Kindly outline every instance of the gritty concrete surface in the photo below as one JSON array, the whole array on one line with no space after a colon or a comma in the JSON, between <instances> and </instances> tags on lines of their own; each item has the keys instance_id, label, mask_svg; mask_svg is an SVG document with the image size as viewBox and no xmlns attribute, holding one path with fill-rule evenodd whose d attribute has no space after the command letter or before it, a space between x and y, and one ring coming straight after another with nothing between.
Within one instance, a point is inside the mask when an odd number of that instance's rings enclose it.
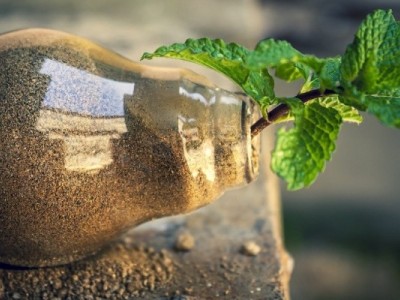
<instances>
[{"instance_id":1,"label":"gritty concrete surface","mask_svg":"<svg viewBox=\"0 0 400 300\"><path fill-rule=\"evenodd\" d=\"M288 282L291 269L291 261L284 250L281 236L279 194L276 180L264 166L258 180L246 187L229 192L213 204L189 215L169 218L145 224L128 233L123 239L94 257L65 266L37 269L25 269L3 266L0 270L0 298L11 299L232 299L289 299ZM94 40L127 56L137 60L142 52L155 49L159 45L202 36L219 37L252 46L261 36L264 26L264 22L257 1L184 1L178 0L166 2L154 1L112 1L85 2L81 1L5 1L0 4L0 28L2 32L24 27L48 27L73 33ZM175 247L177 238L183 232L190 233L196 244L187 251L177 251ZM249 240L260 246L260 253L255 256L244 255L240 248ZM211 71L207 73L201 68L186 64L186 66L207 75L226 88L232 85ZM183 64L164 60L149 63L178 66ZM264 152L271 146L272 133L264 139Z\"/></svg>"}]
</instances>

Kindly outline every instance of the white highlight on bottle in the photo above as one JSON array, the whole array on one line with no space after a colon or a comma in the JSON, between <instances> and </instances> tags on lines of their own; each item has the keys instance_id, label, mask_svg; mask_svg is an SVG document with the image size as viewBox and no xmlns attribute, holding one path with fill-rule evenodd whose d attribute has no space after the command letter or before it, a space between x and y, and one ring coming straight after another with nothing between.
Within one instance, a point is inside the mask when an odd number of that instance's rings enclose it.
<instances>
[{"instance_id":1,"label":"white highlight on bottle","mask_svg":"<svg viewBox=\"0 0 400 300\"><path fill-rule=\"evenodd\" d=\"M183 145L184 155L187 162L188 167L193 177L193 178L197 178L201 173L205 176L207 180L211 182L215 181L216 176L215 169L215 160L214 147L213 143L211 139L206 139L202 140L199 135L198 127L195 127L195 119L191 118L187 118L179 114L178 119L178 129L182 139ZM192 143L199 144L194 147L189 145Z\"/></svg>"},{"instance_id":2,"label":"white highlight on bottle","mask_svg":"<svg viewBox=\"0 0 400 300\"><path fill-rule=\"evenodd\" d=\"M43 64L40 73L50 76L50 82L43 100L36 126L39 131L47 133L50 139L60 139L64 141L65 157L65 168L70 171L95 174L113 162L113 158L111 146L111 139L118 139L122 133L127 132L124 115L124 96L133 95L135 83L121 82L101 77L54 60L46 59Z\"/></svg>"},{"instance_id":3,"label":"white highlight on bottle","mask_svg":"<svg viewBox=\"0 0 400 300\"><path fill-rule=\"evenodd\" d=\"M179 94L186 97L190 98L193 100L199 101L205 105L205 106L209 106L215 103L216 99L215 95L214 95L209 99L208 99L201 94L199 93L191 93L182 87L179 87Z\"/></svg>"}]
</instances>

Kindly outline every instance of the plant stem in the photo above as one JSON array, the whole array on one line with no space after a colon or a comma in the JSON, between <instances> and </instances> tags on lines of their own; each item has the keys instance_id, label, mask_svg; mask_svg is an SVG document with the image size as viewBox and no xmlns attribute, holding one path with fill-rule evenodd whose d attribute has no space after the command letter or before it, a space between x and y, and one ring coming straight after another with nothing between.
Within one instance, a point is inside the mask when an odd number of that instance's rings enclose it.
<instances>
[{"instance_id":1,"label":"plant stem","mask_svg":"<svg viewBox=\"0 0 400 300\"><path fill-rule=\"evenodd\" d=\"M264 129L289 112L289 107L285 104L280 104L274 108L267 114L267 118L261 118L257 121L251 126L251 136L253 137L257 135ZM303 93L297 95L296 98L300 99L304 103L310 100L329 95L336 94L337 92L330 90L325 90L323 93L319 90L313 90Z\"/></svg>"}]
</instances>

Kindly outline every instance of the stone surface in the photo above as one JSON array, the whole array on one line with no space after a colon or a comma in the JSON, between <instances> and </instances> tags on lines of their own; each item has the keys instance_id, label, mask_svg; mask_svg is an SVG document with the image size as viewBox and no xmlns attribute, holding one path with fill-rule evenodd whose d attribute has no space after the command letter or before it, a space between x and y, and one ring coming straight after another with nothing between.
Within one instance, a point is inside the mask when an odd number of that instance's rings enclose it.
<instances>
[{"instance_id":1,"label":"stone surface","mask_svg":"<svg viewBox=\"0 0 400 300\"><path fill-rule=\"evenodd\" d=\"M256 242L252 241L248 241L244 243L241 248L242 253L249 256L256 256L260 253L262 249Z\"/></svg>"},{"instance_id":2,"label":"stone surface","mask_svg":"<svg viewBox=\"0 0 400 300\"><path fill-rule=\"evenodd\" d=\"M97 296L110 299L138 298L145 299L288 299L288 281L291 268L290 260L284 250L281 236L279 194L276 179L263 167L259 180L246 187L228 192L215 203L189 215L171 218L148 223L128 233L123 241L93 258L62 267L39 269L14 269L4 265L0 271L0 289L5 297L38 298L44 299L54 297L81 299ZM6 1L0 4L1 19L0 30L5 31L23 27L44 26L77 34L99 42L131 58L138 59L143 51L153 50L159 45L183 40L189 37L212 36L240 42L252 46L260 38L265 24L256 1L211 1L191 2L179 0L166 2L154 1L112 1L97 1L95 5L80 1L35 1ZM157 60L149 64L164 65L183 65L204 74L222 86L233 87L219 75L189 64L165 60ZM178 252L174 250L176 236L183 231L189 231L197 242L190 252ZM241 247L249 239L261 246L262 250L256 257L245 256L240 251ZM264 151L269 151L272 135L265 137ZM268 165L267 160L261 165Z\"/></svg>"},{"instance_id":3,"label":"stone surface","mask_svg":"<svg viewBox=\"0 0 400 300\"><path fill-rule=\"evenodd\" d=\"M182 232L184 233L179 233L176 238L175 244L174 248L179 251L189 251L193 249L195 245L195 240L193 236L193 235L188 232Z\"/></svg>"}]
</instances>

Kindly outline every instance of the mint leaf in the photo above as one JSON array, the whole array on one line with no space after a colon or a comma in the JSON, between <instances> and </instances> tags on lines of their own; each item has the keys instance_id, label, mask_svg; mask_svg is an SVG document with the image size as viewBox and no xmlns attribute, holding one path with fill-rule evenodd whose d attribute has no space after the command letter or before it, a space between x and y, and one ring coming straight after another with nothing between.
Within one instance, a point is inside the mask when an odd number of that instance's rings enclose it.
<instances>
[{"instance_id":1,"label":"mint leaf","mask_svg":"<svg viewBox=\"0 0 400 300\"><path fill-rule=\"evenodd\" d=\"M333 58L328 58L324 59L320 72L318 75L320 79L320 88L323 89L327 89L336 90L340 85L340 73L341 59L340 57L337 57Z\"/></svg>"},{"instance_id":2,"label":"mint leaf","mask_svg":"<svg viewBox=\"0 0 400 300\"><path fill-rule=\"evenodd\" d=\"M309 77L312 71L310 67L301 63L297 62L286 62L279 64L274 67L275 71L275 76L288 82L292 82L299 79L305 79Z\"/></svg>"},{"instance_id":3,"label":"mint leaf","mask_svg":"<svg viewBox=\"0 0 400 300\"><path fill-rule=\"evenodd\" d=\"M358 124L362 123L363 119L358 110L351 106L346 105L340 102L337 95L333 95L331 96L326 96L314 99L303 104L306 106L315 103L322 106L326 108L331 108L335 109L342 119L343 122L353 123ZM294 116L292 112L290 112L286 115L285 115L274 121L275 124L294 120Z\"/></svg>"},{"instance_id":4,"label":"mint leaf","mask_svg":"<svg viewBox=\"0 0 400 300\"><path fill-rule=\"evenodd\" d=\"M272 170L286 181L290 190L296 190L308 186L313 183L319 173L324 170L326 161L330 160L332 152L335 150L335 144L342 121L342 119L336 109L329 107L324 107L317 103L312 103L308 105L304 105L299 99L288 99L287 103L291 108L295 121L295 127L289 130L282 129L278 131L278 135L275 148L272 153L272 157L271 164Z\"/></svg>"},{"instance_id":5,"label":"mint leaf","mask_svg":"<svg viewBox=\"0 0 400 300\"><path fill-rule=\"evenodd\" d=\"M379 120L384 124L398 128L400 128L400 89L393 91L387 91L389 95L385 95L385 92L383 92L378 95L369 95L365 96L365 101L368 105L367 112L371 113L378 117Z\"/></svg>"},{"instance_id":6,"label":"mint leaf","mask_svg":"<svg viewBox=\"0 0 400 300\"><path fill-rule=\"evenodd\" d=\"M343 122L355 123L358 124L362 123L363 119L358 110L351 106L346 105L339 101L338 96L336 95L331 95L333 96L322 97L309 101L306 105L312 104L313 103L317 103L322 106L326 108L332 108L336 110L337 112L341 117Z\"/></svg>"},{"instance_id":7,"label":"mint leaf","mask_svg":"<svg viewBox=\"0 0 400 300\"><path fill-rule=\"evenodd\" d=\"M267 39L259 42L252 53L246 58L246 63L253 68L261 69L267 67L276 67L276 66L288 63L292 64L297 63L301 63L310 67L314 69L320 69L322 60L314 56L310 55L304 55L299 51L294 48L291 44L286 41L277 40L271 39Z\"/></svg>"},{"instance_id":8,"label":"mint leaf","mask_svg":"<svg viewBox=\"0 0 400 300\"><path fill-rule=\"evenodd\" d=\"M299 59L302 55L299 51L292 47L292 45L286 41L277 40L271 39L267 39L259 42L252 53L247 57L247 64L255 68L259 69L267 67L274 67L280 64L287 62L293 62Z\"/></svg>"},{"instance_id":9,"label":"mint leaf","mask_svg":"<svg viewBox=\"0 0 400 300\"><path fill-rule=\"evenodd\" d=\"M344 85L351 83L359 89L365 92L373 92L382 88L400 86L400 69L397 67L400 63L399 47L400 43L400 24L394 18L391 11L379 10L367 16L367 17L362 23L356 34L354 41L348 46L344 55L341 71L342 78Z\"/></svg>"},{"instance_id":10,"label":"mint leaf","mask_svg":"<svg viewBox=\"0 0 400 300\"><path fill-rule=\"evenodd\" d=\"M269 74L267 70L258 70L249 69L244 62L251 51L244 47L233 43L227 44L220 39L212 40L205 38L199 39L189 39L184 43L176 43L169 46L165 46L158 48L154 53L144 53L141 59L151 59L155 57L163 57L179 59L199 64L220 72L238 84L244 91L248 95L260 105L264 112L269 105L274 104L275 98L274 89L274 83L272 78Z\"/></svg>"},{"instance_id":11,"label":"mint leaf","mask_svg":"<svg viewBox=\"0 0 400 300\"><path fill-rule=\"evenodd\" d=\"M308 92L312 90L320 89L321 85L320 83L320 79L313 73L312 73L305 82L300 90L300 93L304 93Z\"/></svg>"},{"instance_id":12,"label":"mint leaf","mask_svg":"<svg viewBox=\"0 0 400 300\"><path fill-rule=\"evenodd\" d=\"M344 92L340 95L340 100L345 103L373 114L382 122L387 125L400 128L400 27L400 23L395 20L391 11L379 10L367 16L367 17L360 27L356 34L354 41L347 48L342 60L341 69L341 84L344 88Z\"/></svg>"},{"instance_id":13,"label":"mint leaf","mask_svg":"<svg viewBox=\"0 0 400 300\"><path fill-rule=\"evenodd\" d=\"M329 89L336 90L340 84L340 69L341 61L340 57L320 59L312 55L307 55L303 54L294 48L286 41L277 41L273 39L267 39L259 43L253 52L247 56L246 62L250 68L271 68L275 69L275 76L289 82L299 79L304 79L306 82L301 91L302 92L317 88L321 90Z\"/></svg>"},{"instance_id":14,"label":"mint leaf","mask_svg":"<svg viewBox=\"0 0 400 300\"><path fill-rule=\"evenodd\" d=\"M307 79L313 70L319 73L324 63L324 60L311 55L305 55L293 48L289 42L271 39L267 39L258 43L258 44L253 52L247 56L246 62L249 67L254 69L273 68L276 70L275 76L287 81L291 81L303 78L303 79Z\"/></svg>"},{"instance_id":15,"label":"mint leaf","mask_svg":"<svg viewBox=\"0 0 400 300\"><path fill-rule=\"evenodd\" d=\"M275 68L277 77L290 82L302 78L307 77L309 71L307 67L298 62L302 54L290 45L292 44L285 41L271 39L267 39L260 42L256 47L253 53L248 56L246 61L249 66L256 69Z\"/></svg>"},{"instance_id":16,"label":"mint leaf","mask_svg":"<svg viewBox=\"0 0 400 300\"><path fill-rule=\"evenodd\" d=\"M382 90L374 94L366 94L359 91L354 88L351 91L353 95L349 95L349 93L339 96L341 102L348 103L354 107L358 107L363 106L360 110L364 110L369 113L373 114L385 125L393 127L400 128L400 89Z\"/></svg>"}]
</instances>

